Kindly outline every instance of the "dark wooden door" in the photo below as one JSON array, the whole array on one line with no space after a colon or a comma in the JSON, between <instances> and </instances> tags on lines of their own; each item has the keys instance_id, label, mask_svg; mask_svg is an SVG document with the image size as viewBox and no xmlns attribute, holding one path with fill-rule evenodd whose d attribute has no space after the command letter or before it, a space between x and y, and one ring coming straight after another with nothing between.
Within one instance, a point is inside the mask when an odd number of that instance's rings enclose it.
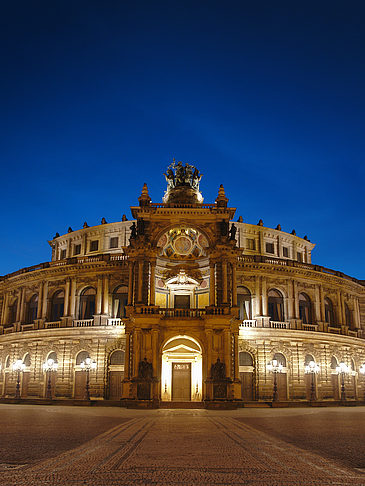
<instances>
[{"instance_id":1,"label":"dark wooden door","mask_svg":"<svg viewBox=\"0 0 365 486\"><path fill-rule=\"evenodd\" d=\"M51 391L51 395L53 399L55 397L55 393L56 381L57 373L55 372L47 372L46 374L45 391L45 395L43 396L47 397L48 393L48 387L49 379L50 377Z\"/></svg>"},{"instance_id":2,"label":"dark wooden door","mask_svg":"<svg viewBox=\"0 0 365 486\"><path fill-rule=\"evenodd\" d=\"M191 363L172 363L172 401L191 401Z\"/></svg>"},{"instance_id":3,"label":"dark wooden door","mask_svg":"<svg viewBox=\"0 0 365 486\"><path fill-rule=\"evenodd\" d=\"M339 400L340 397L339 392L339 375L337 374L332 374L331 376L333 393L333 397L335 400Z\"/></svg>"},{"instance_id":4,"label":"dark wooden door","mask_svg":"<svg viewBox=\"0 0 365 486\"><path fill-rule=\"evenodd\" d=\"M26 398L28 395L28 387L30 379L30 372L24 372L22 373L21 384L21 396L22 398Z\"/></svg>"},{"instance_id":5,"label":"dark wooden door","mask_svg":"<svg viewBox=\"0 0 365 486\"><path fill-rule=\"evenodd\" d=\"M278 399L283 401L287 400L287 374L285 373L277 373L277 379L278 395Z\"/></svg>"},{"instance_id":6,"label":"dark wooden door","mask_svg":"<svg viewBox=\"0 0 365 486\"><path fill-rule=\"evenodd\" d=\"M112 400L120 400L122 395L122 381L124 377L124 372L120 371L110 371L109 374L109 399Z\"/></svg>"},{"instance_id":7,"label":"dark wooden door","mask_svg":"<svg viewBox=\"0 0 365 486\"><path fill-rule=\"evenodd\" d=\"M85 397L87 372L83 371L76 371L75 374L75 388L74 395L75 399L84 399Z\"/></svg>"},{"instance_id":8,"label":"dark wooden door","mask_svg":"<svg viewBox=\"0 0 365 486\"><path fill-rule=\"evenodd\" d=\"M254 400L253 379L253 373L251 372L240 372L241 386L241 392L242 400L245 401L250 401Z\"/></svg>"}]
</instances>

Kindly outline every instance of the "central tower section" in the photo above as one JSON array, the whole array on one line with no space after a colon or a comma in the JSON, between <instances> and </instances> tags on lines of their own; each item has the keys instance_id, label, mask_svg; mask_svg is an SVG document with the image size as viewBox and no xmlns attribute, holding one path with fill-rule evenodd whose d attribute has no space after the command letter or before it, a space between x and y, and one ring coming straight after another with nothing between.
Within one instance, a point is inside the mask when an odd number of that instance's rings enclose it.
<instances>
[{"instance_id":1,"label":"central tower section","mask_svg":"<svg viewBox=\"0 0 365 486\"><path fill-rule=\"evenodd\" d=\"M240 394L237 355L238 334L236 276L236 268L239 251L236 245L234 225L230 223L236 210L227 206L228 200L221 185L215 204L204 204L199 186L202 175L194 166L173 161L164 175L168 185L161 203L152 203L145 183L137 206L130 208L136 221L132 224L129 246L123 248L129 260L129 281L126 329L128 362L122 395L125 399L159 401L177 400L180 396L193 401L221 399L233 399ZM217 363L225 371L220 373L220 387L215 381L212 370Z\"/></svg>"}]
</instances>

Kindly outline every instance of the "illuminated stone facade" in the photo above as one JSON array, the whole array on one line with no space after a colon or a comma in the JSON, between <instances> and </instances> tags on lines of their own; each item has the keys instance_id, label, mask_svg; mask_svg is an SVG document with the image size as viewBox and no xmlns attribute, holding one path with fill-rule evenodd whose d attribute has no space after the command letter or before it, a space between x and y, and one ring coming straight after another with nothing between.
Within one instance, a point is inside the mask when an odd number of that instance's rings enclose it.
<instances>
[{"instance_id":1,"label":"illuminated stone facade","mask_svg":"<svg viewBox=\"0 0 365 486\"><path fill-rule=\"evenodd\" d=\"M228 199L221 185L215 204L204 204L199 186L201 175L193 166L173 163L165 175L168 185L162 203L152 203L145 184L137 206L131 208L133 219L109 224L103 219L102 224L69 232L50 241L52 260L2 277L0 283L0 348L2 397L15 396L18 377L22 397L47 397L84 399L88 373L91 398L112 400L127 404L193 401L208 403L271 400L276 379L278 400L340 399L342 379L347 399L362 399L365 391L365 377L358 373L365 360L365 282L310 263L314 245L307 238L264 227L261 220L257 225L244 223L241 217L233 224L235 209L228 206ZM318 375L305 374L305 365L314 360L321 367ZM56 372L45 372L42 365L49 357L59 364ZM85 373L83 365L87 356L96 361L96 370ZM274 359L282 366L281 373L272 374L266 365ZM341 375L335 370L341 361L350 367L347 375ZM11 367L18 358L26 365L18 375Z\"/></svg>"}]
</instances>

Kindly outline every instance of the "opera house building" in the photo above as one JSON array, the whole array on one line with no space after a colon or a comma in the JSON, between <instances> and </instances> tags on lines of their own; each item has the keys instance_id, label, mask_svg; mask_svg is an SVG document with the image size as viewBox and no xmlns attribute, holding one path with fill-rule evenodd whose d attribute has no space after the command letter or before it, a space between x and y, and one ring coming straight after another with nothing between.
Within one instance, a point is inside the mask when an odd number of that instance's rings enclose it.
<instances>
[{"instance_id":1,"label":"opera house building","mask_svg":"<svg viewBox=\"0 0 365 486\"><path fill-rule=\"evenodd\" d=\"M236 216L221 185L214 203L203 202L200 186L201 174L194 166L173 161L165 175L168 186L160 203L151 202L146 183L135 207L131 207L132 219L109 223L103 218L100 225L89 227L87 223L49 241L52 253L50 261L22 269L0 278L0 388L2 399L48 399L108 401L127 406L170 407L182 402L194 402L193 406L241 406L255 402L359 402L365 398L365 282L310 262L314 245L307 238L284 232L279 225L274 229L265 227L262 221L251 224Z\"/></svg>"}]
</instances>

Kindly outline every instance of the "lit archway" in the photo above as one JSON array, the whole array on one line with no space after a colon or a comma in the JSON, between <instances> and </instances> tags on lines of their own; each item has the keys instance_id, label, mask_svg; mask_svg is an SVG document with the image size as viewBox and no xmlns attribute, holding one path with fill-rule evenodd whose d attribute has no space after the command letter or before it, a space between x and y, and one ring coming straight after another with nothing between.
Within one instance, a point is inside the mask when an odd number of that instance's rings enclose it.
<instances>
[{"instance_id":1,"label":"lit archway","mask_svg":"<svg viewBox=\"0 0 365 486\"><path fill-rule=\"evenodd\" d=\"M161 384L161 396L163 401L202 401L202 350L200 345L194 338L184 335L179 335L168 340L165 344L162 351Z\"/></svg>"}]
</instances>

